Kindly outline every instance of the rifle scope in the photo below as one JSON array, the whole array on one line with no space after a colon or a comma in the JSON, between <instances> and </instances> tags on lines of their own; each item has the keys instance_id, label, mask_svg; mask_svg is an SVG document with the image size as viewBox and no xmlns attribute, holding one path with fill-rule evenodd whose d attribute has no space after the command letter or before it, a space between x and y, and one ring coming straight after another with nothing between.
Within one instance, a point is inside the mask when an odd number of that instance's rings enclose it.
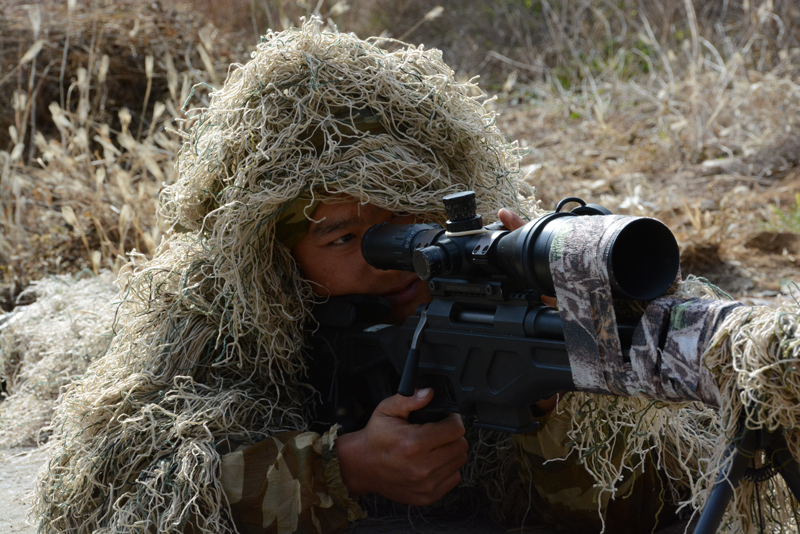
<instances>
[{"instance_id":1,"label":"rifle scope","mask_svg":"<svg viewBox=\"0 0 800 534\"><path fill-rule=\"evenodd\" d=\"M550 264L550 252L556 237L571 227L567 222L577 216L603 216L612 214L607 208L572 197L562 200L553 212L536 219L511 232L497 223L484 227L481 216L476 213L475 192L468 191L445 196L444 203L448 218L445 230L436 224L395 225L384 223L369 228L362 238L361 251L367 263L378 269L414 271L423 280L439 277L463 278L478 277L485 278L504 277L520 289L533 289L544 295L555 296ZM607 245L607 265L613 297L640 300L651 300L663 294L673 282L679 269L679 248L674 236L666 225L655 219L626 216L629 221ZM569 202L578 202L580 206L568 212L560 210Z\"/></svg>"}]
</instances>

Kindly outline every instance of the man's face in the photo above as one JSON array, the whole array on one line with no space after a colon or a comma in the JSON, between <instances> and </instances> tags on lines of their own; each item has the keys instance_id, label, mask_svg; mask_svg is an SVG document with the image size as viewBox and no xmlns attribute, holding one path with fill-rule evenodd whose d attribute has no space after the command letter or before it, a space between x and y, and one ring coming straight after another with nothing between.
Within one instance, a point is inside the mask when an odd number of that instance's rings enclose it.
<instances>
[{"instance_id":1,"label":"man's face","mask_svg":"<svg viewBox=\"0 0 800 534\"><path fill-rule=\"evenodd\" d=\"M368 228L378 223L409 224L415 222L412 215L399 216L387 210L367 204L361 206L356 200L344 203L320 204L315 211L307 234L290 250L305 277L319 285L314 287L316 294L334 296L360 294L377 295L387 298L393 309L388 321L398 325L415 312L417 305L431 301L427 286L414 272L378 270L366 263L361 253L361 239Z\"/></svg>"}]
</instances>

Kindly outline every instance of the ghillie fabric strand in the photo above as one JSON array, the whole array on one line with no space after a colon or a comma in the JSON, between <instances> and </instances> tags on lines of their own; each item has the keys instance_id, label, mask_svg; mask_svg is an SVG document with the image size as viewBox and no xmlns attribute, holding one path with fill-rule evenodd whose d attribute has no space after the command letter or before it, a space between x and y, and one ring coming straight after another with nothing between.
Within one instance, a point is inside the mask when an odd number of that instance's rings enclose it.
<instances>
[{"instance_id":1,"label":"ghillie fabric strand","mask_svg":"<svg viewBox=\"0 0 800 534\"><path fill-rule=\"evenodd\" d=\"M321 32L318 21L307 21L299 28L266 35L246 64L233 67L223 87L213 93L209 107L190 112L192 125L178 158L179 179L163 191L162 212L174 225L150 262L134 257L122 279L125 286L114 338L108 353L63 393L54 416L51 461L40 471L34 511L41 532L183 532L190 523L194 532L221 533L234 531L220 480L220 442L254 443L279 431L308 429L313 392L305 383L305 367L300 353L306 332L313 327L310 311L314 288L299 272L289 250L275 240L275 224L283 209L301 195L328 202L356 200L390 210L416 214L426 221L445 222L441 196L457 191L476 190L479 211L491 221L502 206L535 216L534 197L519 197L519 149L496 129L493 113L482 107L486 97L473 82L458 82L438 51L409 46L390 52L350 34ZM361 110L379 118L381 128L360 128Z\"/></svg>"}]
</instances>

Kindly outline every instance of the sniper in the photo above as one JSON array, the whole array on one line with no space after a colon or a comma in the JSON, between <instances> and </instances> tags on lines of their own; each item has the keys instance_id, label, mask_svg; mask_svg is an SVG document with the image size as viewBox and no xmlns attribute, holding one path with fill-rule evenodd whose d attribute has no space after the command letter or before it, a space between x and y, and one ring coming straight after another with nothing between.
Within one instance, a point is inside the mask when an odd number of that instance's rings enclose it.
<instances>
[{"instance_id":1,"label":"sniper","mask_svg":"<svg viewBox=\"0 0 800 534\"><path fill-rule=\"evenodd\" d=\"M92 532L334 533L387 509L380 502L419 507L463 518L465 511L488 518L504 528L543 524L564 532L650 532L672 523L680 492L667 490L667 477L648 455L626 455L624 433L609 450L610 468L619 473L615 497L601 490L576 453L570 456L568 432L572 421L598 416L556 407L557 398L543 399L533 407L540 429L520 436L467 429L457 413L433 423L412 424L407 417L433 400L433 391L421 388L411 397L392 395L367 414L365 427L346 433L335 424L320 429L314 405L324 392L308 378L314 372L303 352L314 329L313 302L329 297L355 294L383 296L392 306L388 321L399 325L432 297L414 272L374 270L360 255L360 239L373 224L446 223L441 198L460 191L475 190L478 212L512 230L542 213L519 173L521 151L499 131L482 92L471 82L458 82L438 51L403 45L393 52L350 34L323 32L313 19L298 28L266 35L246 64L232 67L223 86L213 93L209 107L190 113L194 124L178 157L179 179L162 191L162 212L173 228L152 259L134 266L120 310L117 332L107 355L66 391L57 409L50 468L39 476L35 509L41 533Z\"/></svg>"}]
</instances>

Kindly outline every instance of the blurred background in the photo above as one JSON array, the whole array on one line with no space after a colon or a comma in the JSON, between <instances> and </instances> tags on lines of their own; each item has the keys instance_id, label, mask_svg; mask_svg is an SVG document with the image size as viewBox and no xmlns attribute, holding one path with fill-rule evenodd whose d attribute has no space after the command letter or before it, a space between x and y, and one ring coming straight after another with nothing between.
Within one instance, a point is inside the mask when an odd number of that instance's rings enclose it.
<instances>
[{"instance_id":1,"label":"blurred background","mask_svg":"<svg viewBox=\"0 0 800 534\"><path fill-rule=\"evenodd\" d=\"M152 255L166 229L157 220L158 191L175 177L173 167L185 118L182 109L206 105L209 93L223 83L230 64L246 62L262 34L298 25L301 17L317 15L329 26L364 37L374 35L439 49L460 79L478 77L502 130L528 150L521 171L546 210L565 196L578 196L619 213L658 217L670 226L681 244L683 271L707 278L734 297L752 304L770 304L789 297L793 283L800 281L800 5L794 0L414 0L240 0L214 1L6 0L0 4L0 258L0 374L6 396L27 395L45 403L29 426L36 431L47 421L49 404L60 388L106 348L111 320L90 320L101 306L113 301L112 281L130 254ZM6 402L0 405L0 444L34 439L34 433L3 431ZM44 336L43 319L63 321Z\"/></svg>"}]
</instances>

